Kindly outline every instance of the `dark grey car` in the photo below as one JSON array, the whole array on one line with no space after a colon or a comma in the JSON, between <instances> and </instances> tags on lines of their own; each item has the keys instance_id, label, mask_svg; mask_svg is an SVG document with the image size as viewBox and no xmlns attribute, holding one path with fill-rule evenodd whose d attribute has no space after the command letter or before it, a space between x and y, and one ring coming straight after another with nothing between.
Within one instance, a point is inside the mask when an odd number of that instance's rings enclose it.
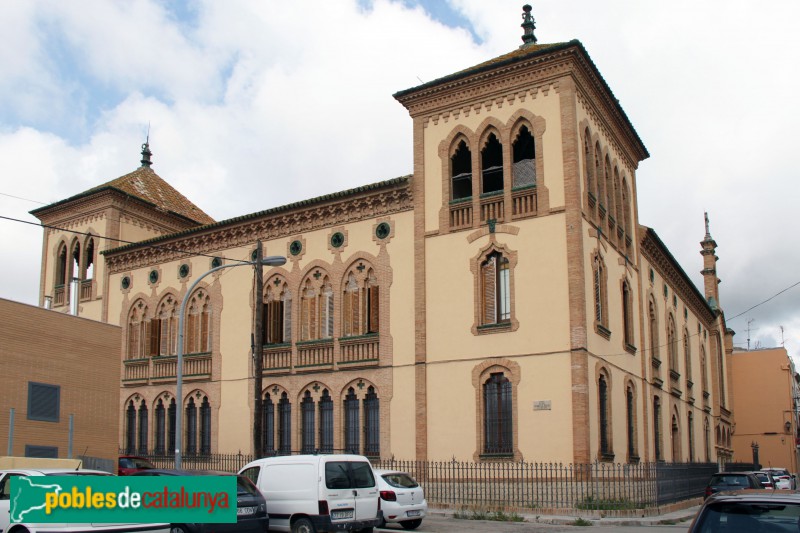
<instances>
[{"instance_id":1,"label":"dark grey car","mask_svg":"<svg viewBox=\"0 0 800 533\"><path fill-rule=\"evenodd\" d=\"M692 533L748 533L771 532L797 532L800 521L800 493L794 491L748 490L717 493L706 499L691 525L688 531Z\"/></svg>"},{"instance_id":2,"label":"dark grey car","mask_svg":"<svg viewBox=\"0 0 800 533\"><path fill-rule=\"evenodd\" d=\"M712 475L706 487L704 497L707 498L713 494L721 491L725 491L747 489L762 489L764 488L760 481L753 472L719 472Z\"/></svg>"},{"instance_id":3,"label":"dark grey car","mask_svg":"<svg viewBox=\"0 0 800 533\"><path fill-rule=\"evenodd\" d=\"M262 494L249 478L226 472L203 470L156 469L150 469L135 473L134 476L214 476L218 475L233 476L237 477L237 522L229 524L216 523L212 524L189 523L185 524L171 524L171 533L221 533L225 532L264 533L269 530L269 519L266 509L266 503Z\"/></svg>"}]
</instances>

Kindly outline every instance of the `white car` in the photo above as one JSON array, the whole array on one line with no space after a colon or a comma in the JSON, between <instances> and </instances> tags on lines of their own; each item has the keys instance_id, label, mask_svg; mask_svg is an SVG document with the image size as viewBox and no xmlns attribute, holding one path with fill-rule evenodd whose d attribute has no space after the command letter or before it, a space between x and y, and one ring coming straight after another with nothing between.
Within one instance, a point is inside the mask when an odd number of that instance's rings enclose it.
<instances>
[{"instance_id":1,"label":"white car","mask_svg":"<svg viewBox=\"0 0 800 533\"><path fill-rule=\"evenodd\" d=\"M413 530L420 526L422 519L426 516L428 508L422 487L406 472L391 470L375 469L380 495L384 521L382 526L388 523L399 523L404 529Z\"/></svg>"},{"instance_id":2,"label":"white car","mask_svg":"<svg viewBox=\"0 0 800 533\"><path fill-rule=\"evenodd\" d=\"M38 476L69 476L73 475L102 476L112 476L107 472L92 470L82 470L58 468L26 469L14 469L0 470L0 532L6 533L73 532L87 532L91 531L106 532L152 532L169 533L170 529L169 524L112 524L84 523L56 524L10 523L10 485L9 481L12 477L19 476L33 477Z\"/></svg>"}]
</instances>

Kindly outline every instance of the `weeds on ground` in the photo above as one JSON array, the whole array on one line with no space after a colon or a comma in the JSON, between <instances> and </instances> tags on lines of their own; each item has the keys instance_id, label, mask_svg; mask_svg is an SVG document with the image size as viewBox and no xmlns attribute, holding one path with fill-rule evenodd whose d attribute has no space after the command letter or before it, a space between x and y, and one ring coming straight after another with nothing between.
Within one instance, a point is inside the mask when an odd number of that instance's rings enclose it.
<instances>
[{"instance_id":1,"label":"weeds on ground","mask_svg":"<svg viewBox=\"0 0 800 533\"><path fill-rule=\"evenodd\" d=\"M634 509L637 507L634 503L624 499L608 499L604 500L600 499L595 500L592 496L588 496L581 502L576 503L575 507L578 509L587 510L623 510Z\"/></svg>"},{"instance_id":2,"label":"weeds on ground","mask_svg":"<svg viewBox=\"0 0 800 533\"><path fill-rule=\"evenodd\" d=\"M463 509L455 512L453 516L457 519L472 520L482 520L508 522L522 522L526 520L516 512L507 513L501 510L492 511L482 510L481 509L469 511Z\"/></svg>"},{"instance_id":3,"label":"weeds on ground","mask_svg":"<svg viewBox=\"0 0 800 533\"><path fill-rule=\"evenodd\" d=\"M573 522L569 525L578 526L591 526L592 522L579 517Z\"/></svg>"}]
</instances>

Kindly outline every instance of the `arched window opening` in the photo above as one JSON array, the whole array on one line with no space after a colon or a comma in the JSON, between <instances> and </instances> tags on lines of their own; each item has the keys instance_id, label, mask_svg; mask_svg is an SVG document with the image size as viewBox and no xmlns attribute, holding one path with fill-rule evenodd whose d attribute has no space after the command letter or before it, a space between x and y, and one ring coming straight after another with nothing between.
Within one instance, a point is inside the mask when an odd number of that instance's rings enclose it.
<instances>
[{"instance_id":1,"label":"arched window opening","mask_svg":"<svg viewBox=\"0 0 800 533\"><path fill-rule=\"evenodd\" d=\"M609 217L613 219L614 211L614 196L611 169L609 158L607 155L604 162L604 170L603 174L604 184L604 189L605 193L603 198L606 206ZM611 223L609 219L609 227ZM613 235L608 237L613 238Z\"/></svg>"},{"instance_id":2,"label":"arched window opening","mask_svg":"<svg viewBox=\"0 0 800 533\"><path fill-rule=\"evenodd\" d=\"M269 393L265 393L263 400L263 415L264 420L263 425L262 448L266 456L272 456L276 454L275 441L275 407L273 402Z\"/></svg>"},{"instance_id":3,"label":"arched window opening","mask_svg":"<svg viewBox=\"0 0 800 533\"><path fill-rule=\"evenodd\" d=\"M209 401L207 397L204 397L200 407L200 453L207 455L211 453L211 409Z\"/></svg>"},{"instance_id":4,"label":"arched window opening","mask_svg":"<svg viewBox=\"0 0 800 533\"><path fill-rule=\"evenodd\" d=\"M306 390L301 404L301 429L302 453L307 454L315 453L315 404L310 391Z\"/></svg>"},{"instance_id":5,"label":"arched window opening","mask_svg":"<svg viewBox=\"0 0 800 533\"><path fill-rule=\"evenodd\" d=\"M344 426L345 438L345 453L349 453L356 454L360 453L360 408L358 399L353 388L350 387L344 401L345 422Z\"/></svg>"},{"instance_id":6,"label":"arched window opening","mask_svg":"<svg viewBox=\"0 0 800 533\"><path fill-rule=\"evenodd\" d=\"M315 274L306 279L301 294L301 340L305 341L332 338L333 334L333 316L334 304L332 287L328 277L316 270Z\"/></svg>"},{"instance_id":7,"label":"arched window opening","mask_svg":"<svg viewBox=\"0 0 800 533\"><path fill-rule=\"evenodd\" d=\"M481 265L481 273L482 321L483 325L505 323L510 321L511 312L510 299L510 278L509 259L496 251L489 254L486 259Z\"/></svg>"},{"instance_id":8,"label":"arched window opening","mask_svg":"<svg viewBox=\"0 0 800 533\"><path fill-rule=\"evenodd\" d=\"M532 186L536 186L535 144L534 139L527 126L523 125L520 129L518 134L512 146L513 150L513 189Z\"/></svg>"},{"instance_id":9,"label":"arched window opening","mask_svg":"<svg viewBox=\"0 0 800 533\"><path fill-rule=\"evenodd\" d=\"M692 362L691 353L690 338L688 332L688 330L684 329L683 341L683 345L685 365L685 371L687 383L687 388L692 388Z\"/></svg>"},{"instance_id":10,"label":"arched window opening","mask_svg":"<svg viewBox=\"0 0 800 533\"><path fill-rule=\"evenodd\" d=\"M159 305L157 319L153 322L151 334L151 338L155 345L153 346L152 355L165 356L177 355L178 305L177 300L171 295L167 295Z\"/></svg>"},{"instance_id":11,"label":"arched window opening","mask_svg":"<svg viewBox=\"0 0 800 533\"><path fill-rule=\"evenodd\" d=\"M451 157L451 163L452 199L456 200L470 198L472 195L472 159L471 152L464 140L459 142L458 147L455 152Z\"/></svg>"},{"instance_id":12,"label":"arched window opening","mask_svg":"<svg viewBox=\"0 0 800 533\"><path fill-rule=\"evenodd\" d=\"M320 453L333 453L334 437L333 410L333 401L327 388L322 393L319 403L320 434L319 438L320 442Z\"/></svg>"},{"instance_id":13,"label":"arched window opening","mask_svg":"<svg viewBox=\"0 0 800 533\"><path fill-rule=\"evenodd\" d=\"M380 457L380 426L379 399L373 386L367 388L367 393L363 401L365 422L364 429L364 455L368 457L375 458Z\"/></svg>"},{"instance_id":14,"label":"arched window opening","mask_svg":"<svg viewBox=\"0 0 800 533\"><path fill-rule=\"evenodd\" d=\"M694 440L695 436L694 429L694 421L692 412L689 412L687 416L687 426L689 446L688 450L689 456L689 462L696 462L695 451L695 445Z\"/></svg>"},{"instance_id":15,"label":"arched window opening","mask_svg":"<svg viewBox=\"0 0 800 533\"><path fill-rule=\"evenodd\" d=\"M206 353L210 352L210 321L211 313L210 298L206 292L201 289L192 296L188 305L188 313L185 337L185 354L193 354Z\"/></svg>"},{"instance_id":16,"label":"arched window opening","mask_svg":"<svg viewBox=\"0 0 800 533\"><path fill-rule=\"evenodd\" d=\"M156 405L154 414L155 424L154 454L161 455L166 454L166 410L162 399L159 399Z\"/></svg>"},{"instance_id":17,"label":"arched window opening","mask_svg":"<svg viewBox=\"0 0 800 533\"><path fill-rule=\"evenodd\" d=\"M145 336L148 322L144 322L147 312L147 308L140 299L133 305L129 314L127 329L127 359L138 359L146 357L145 350Z\"/></svg>"},{"instance_id":18,"label":"arched window opening","mask_svg":"<svg viewBox=\"0 0 800 533\"><path fill-rule=\"evenodd\" d=\"M601 149L598 141L595 145L594 154L594 162L595 170L594 174L597 182L597 199L599 206L599 213L602 219L605 215L606 210L605 195L605 181L603 173Z\"/></svg>"},{"instance_id":19,"label":"arched window opening","mask_svg":"<svg viewBox=\"0 0 800 533\"><path fill-rule=\"evenodd\" d=\"M659 398L655 397L653 401L653 418L655 457L656 461L663 461L664 459L662 450L661 409L661 403Z\"/></svg>"},{"instance_id":20,"label":"arched window opening","mask_svg":"<svg viewBox=\"0 0 800 533\"><path fill-rule=\"evenodd\" d=\"M624 225L624 217L622 205L622 200L620 180L619 172L617 167L614 167L613 172L613 181L614 215L616 222L617 230L613 236L614 240L618 242L618 238L622 236Z\"/></svg>"},{"instance_id":21,"label":"arched window opening","mask_svg":"<svg viewBox=\"0 0 800 533\"><path fill-rule=\"evenodd\" d=\"M677 416L673 414L672 418L671 429L672 462L681 462L681 457L680 434L679 425Z\"/></svg>"},{"instance_id":22,"label":"arched window opening","mask_svg":"<svg viewBox=\"0 0 800 533\"><path fill-rule=\"evenodd\" d=\"M708 380L707 376L708 372L707 365L707 359L704 346L701 345L700 350L701 381L702 390L705 396L709 395L708 394Z\"/></svg>"},{"instance_id":23,"label":"arched window opening","mask_svg":"<svg viewBox=\"0 0 800 533\"><path fill-rule=\"evenodd\" d=\"M287 393L283 392L278 403L278 409L279 425L278 430L279 450L279 454L284 455L291 455L291 405Z\"/></svg>"},{"instance_id":24,"label":"arched window opening","mask_svg":"<svg viewBox=\"0 0 800 533\"><path fill-rule=\"evenodd\" d=\"M373 269L361 262L356 265L347 273L343 296L343 333L345 337L379 333L379 286L377 278Z\"/></svg>"},{"instance_id":25,"label":"arched window opening","mask_svg":"<svg viewBox=\"0 0 800 533\"><path fill-rule=\"evenodd\" d=\"M710 450L710 426L707 417L704 422L704 439L705 457L705 461L709 463L711 459Z\"/></svg>"},{"instance_id":26,"label":"arched window opening","mask_svg":"<svg viewBox=\"0 0 800 533\"><path fill-rule=\"evenodd\" d=\"M602 333L607 334L608 330L607 293L607 277L605 265L603 260L598 252L593 258L593 288L594 298L595 320L596 325L600 327Z\"/></svg>"},{"instance_id":27,"label":"arched window opening","mask_svg":"<svg viewBox=\"0 0 800 533\"><path fill-rule=\"evenodd\" d=\"M72 247L71 256L71 260L69 274L69 278L80 278L81 274L81 268L80 264L81 258L81 248L80 244L76 240ZM70 279L67 280L69 283Z\"/></svg>"},{"instance_id":28,"label":"arched window opening","mask_svg":"<svg viewBox=\"0 0 800 533\"><path fill-rule=\"evenodd\" d=\"M87 242L84 254L84 260L82 270L82 279L89 280L94 278L94 258L95 254L94 239L90 237Z\"/></svg>"},{"instance_id":29,"label":"arched window opening","mask_svg":"<svg viewBox=\"0 0 800 533\"><path fill-rule=\"evenodd\" d=\"M483 453L487 455L509 455L513 453L512 385L503 372L493 373L484 383L483 389L484 427L484 446Z\"/></svg>"},{"instance_id":30,"label":"arched window opening","mask_svg":"<svg viewBox=\"0 0 800 533\"><path fill-rule=\"evenodd\" d=\"M613 453L611 448L610 429L610 410L608 394L608 384L605 375L600 375L598 382L599 423L600 441L600 453L602 459L613 459Z\"/></svg>"},{"instance_id":31,"label":"arched window opening","mask_svg":"<svg viewBox=\"0 0 800 533\"><path fill-rule=\"evenodd\" d=\"M126 454L131 455L136 453L136 410L132 399L128 404L126 411L126 447L125 445Z\"/></svg>"},{"instance_id":32,"label":"arched window opening","mask_svg":"<svg viewBox=\"0 0 800 533\"><path fill-rule=\"evenodd\" d=\"M185 408L185 453L188 455L197 454L197 409L194 398L190 397Z\"/></svg>"},{"instance_id":33,"label":"arched window opening","mask_svg":"<svg viewBox=\"0 0 800 533\"><path fill-rule=\"evenodd\" d=\"M503 164L502 145L495 134L491 132L481 152L482 168L482 193L489 193L503 190Z\"/></svg>"},{"instance_id":34,"label":"arched window opening","mask_svg":"<svg viewBox=\"0 0 800 533\"><path fill-rule=\"evenodd\" d=\"M638 462L638 455L636 442L635 403L635 397L633 387L630 384L626 389L626 426L627 446L628 458L629 462Z\"/></svg>"},{"instance_id":35,"label":"arched window opening","mask_svg":"<svg viewBox=\"0 0 800 533\"><path fill-rule=\"evenodd\" d=\"M175 399L173 398L170 402L167 412L168 424L168 447L167 449L171 451L176 449L176 412L177 408Z\"/></svg>"},{"instance_id":36,"label":"arched window opening","mask_svg":"<svg viewBox=\"0 0 800 533\"><path fill-rule=\"evenodd\" d=\"M658 339L658 332L657 311L655 303L651 297L648 308L650 347L650 352L653 365L656 369L660 364L660 359Z\"/></svg>"},{"instance_id":37,"label":"arched window opening","mask_svg":"<svg viewBox=\"0 0 800 533\"><path fill-rule=\"evenodd\" d=\"M264 308L263 337L265 344L281 344L291 342L291 293L286 282L279 278L276 279L266 284L265 297L263 307Z\"/></svg>"},{"instance_id":38,"label":"arched window opening","mask_svg":"<svg viewBox=\"0 0 800 533\"><path fill-rule=\"evenodd\" d=\"M628 281L624 280L622 284L623 320L624 341L626 349L633 349L634 345L634 337L633 333L634 321L632 305L633 299L630 285Z\"/></svg>"},{"instance_id":39,"label":"arched window opening","mask_svg":"<svg viewBox=\"0 0 800 533\"><path fill-rule=\"evenodd\" d=\"M138 454L148 454L148 409L145 401L142 399L138 412Z\"/></svg>"},{"instance_id":40,"label":"arched window opening","mask_svg":"<svg viewBox=\"0 0 800 533\"><path fill-rule=\"evenodd\" d=\"M59 251L57 255L56 274L56 286L62 286L66 284L67 278L67 251L66 244L62 243L59 248Z\"/></svg>"},{"instance_id":41,"label":"arched window opening","mask_svg":"<svg viewBox=\"0 0 800 533\"><path fill-rule=\"evenodd\" d=\"M593 209L597 198L595 179L593 170L594 162L590 137L590 133L587 127L584 132L584 171L586 178L586 183L589 207Z\"/></svg>"},{"instance_id":42,"label":"arched window opening","mask_svg":"<svg viewBox=\"0 0 800 533\"><path fill-rule=\"evenodd\" d=\"M676 327L673 316L670 314L668 318L667 327L667 339L668 357L671 375L673 379L677 379L679 376L678 359L678 344Z\"/></svg>"},{"instance_id":43,"label":"arched window opening","mask_svg":"<svg viewBox=\"0 0 800 533\"><path fill-rule=\"evenodd\" d=\"M722 341L719 333L714 333L714 341L716 352L718 373L718 377L720 396L719 401L721 406L725 408L726 402L725 379L725 370L723 350Z\"/></svg>"}]
</instances>

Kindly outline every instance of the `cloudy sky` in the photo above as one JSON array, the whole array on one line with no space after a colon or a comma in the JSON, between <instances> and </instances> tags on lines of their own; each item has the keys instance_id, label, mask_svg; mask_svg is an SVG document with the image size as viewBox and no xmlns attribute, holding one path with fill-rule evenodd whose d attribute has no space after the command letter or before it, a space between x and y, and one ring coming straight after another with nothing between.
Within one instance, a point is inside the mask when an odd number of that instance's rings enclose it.
<instances>
[{"instance_id":1,"label":"cloudy sky","mask_svg":"<svg viewBox=\"0 0 800 533\"><path fill-rule=\"evenodd\" d=\"M154 170L217 220L412 173L412 120L391 95L510 51L520 45L521 0L327 0L313 3L276 0L176 1L0 1L0 217L36 222L27 212L135 170L149 125ZM540 44L580 39L621 103L652 156L637 170L640 222L654 228L698 287L702 287L699 242L704 236L703 212L708 211L718 249L721 301L738 346L749 346L772 347L784 342L791 355L800 357L800 249L797 245L799 190L800 49L794 37L800 13L798 0L679 0L667 3L633 0L552 0L532 3ZM37 304L42 229L0 218L0 297Z\"/></svg>"}]
</instances>

